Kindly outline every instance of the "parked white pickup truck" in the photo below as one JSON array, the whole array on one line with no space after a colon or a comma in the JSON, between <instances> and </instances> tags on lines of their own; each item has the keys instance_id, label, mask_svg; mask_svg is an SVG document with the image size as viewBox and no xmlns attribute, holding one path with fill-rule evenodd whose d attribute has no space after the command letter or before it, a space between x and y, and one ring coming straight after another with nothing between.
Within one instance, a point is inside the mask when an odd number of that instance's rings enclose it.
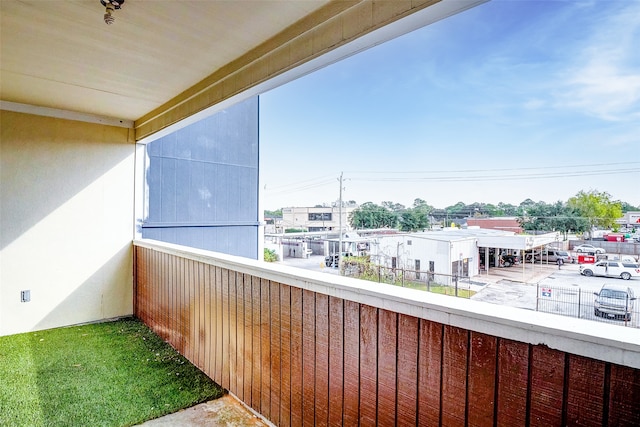
<instances>
[{"instance_id":1,"label":"parked white pickup truck","mask_svg":"<svg viewBox=\"0 0 640 427\"><path fill-rule=\"evenodd\" d=\"M581 264L579 268L582 275L589 276L619 277L625 280L628 280L633 277L640 277L640 264L636 263L616 261L606 260L596 262L595 264Z\"/></svg>"}]
</instances>

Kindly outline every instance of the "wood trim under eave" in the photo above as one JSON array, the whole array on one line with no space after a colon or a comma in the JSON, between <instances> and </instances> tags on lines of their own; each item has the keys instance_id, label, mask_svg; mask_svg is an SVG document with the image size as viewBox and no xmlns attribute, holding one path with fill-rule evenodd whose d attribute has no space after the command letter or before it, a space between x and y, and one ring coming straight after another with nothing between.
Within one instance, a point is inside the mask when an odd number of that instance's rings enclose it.
<instances>
[{"instance_id":1,"label":"wood trim under eave","mask_svg":"<svg viewBox=\"0 0 640 427\"><path fill-rule=\"evenodd\" d=\"M0 101L0 110L3 110L15 112L55 118L112 126L133 129L134 127L134 121L125 119L121 119L110 117L72 111L54 108L18 103L7 101Z\"/></svg>"},{"instance_id":2,"label":"wood trim under eave","mask_svg":"<svg viewBox=\"0 0 640 427\"><path fill-rule=\"evenodd\" d=\"M400 0L392 1L352 0L354 1L332 1L247 53L218 70L200 82L148 114L135 121L136 141L142 140L212 106L239 95L282 74L385 26L442 1L443 0ZM487 0L459 0L455 2L444 0L448 5L444 10L451 8L457 11L464 10ZM364 48L356 47L354 52ZM452 14L445 12L442 17Z\"/></svg>"}]
</instances>

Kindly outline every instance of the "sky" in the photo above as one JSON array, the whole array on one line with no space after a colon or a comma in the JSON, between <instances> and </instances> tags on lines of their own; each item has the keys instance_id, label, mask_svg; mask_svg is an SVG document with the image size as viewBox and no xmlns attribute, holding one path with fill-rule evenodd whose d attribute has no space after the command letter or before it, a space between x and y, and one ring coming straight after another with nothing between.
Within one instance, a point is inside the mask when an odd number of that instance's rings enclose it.
<instances>
[{"instance_id":1,"label":"sky","mask_svg":"<svg viewBox=\"0 0 640 427\"><path fill-rule=\"evenodd\" d=\"M264 209L273 210L284 207L330 204L339 200L341 173L343 177L343 200L381 204L385 200L411 207L417 197L438 208L464 203L508 203L516 205L527 199L549 203L568 200L580 191L608 192L612 198L640 207L640 0L556 1L494 0L365 51L260 95L260 162Z\"/></svg>"}]
</instances>

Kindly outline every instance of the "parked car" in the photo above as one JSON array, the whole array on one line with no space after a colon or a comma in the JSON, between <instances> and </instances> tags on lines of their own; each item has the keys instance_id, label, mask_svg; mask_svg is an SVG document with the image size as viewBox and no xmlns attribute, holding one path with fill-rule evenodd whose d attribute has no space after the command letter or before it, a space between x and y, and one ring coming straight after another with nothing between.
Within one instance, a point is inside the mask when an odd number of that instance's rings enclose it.
<instances>
[{"instance_id":1,"label":"parked car","mask_svg":"<svg viewBox=\"0 0 640 427\"><path fill-rule=\"evenodd\" d=\"M597 254L607 252L602 248L596 247L592 245L588 244L583 244L578 246L574 247L574 250L579 253L592 253Z\"/></svg>"},{"instance_id":2,"label":"parked car","mask_svg":"<svg viewBox=\"0 0 640 427\"><path fill-rule=\"evenodd\" d=\"M562 259L564 263L572 263L573 260L569 253L566 251L548 249L543 251L540 253L536 253L534 257L535 261L543 261L547 262L556 263L558 259Z\"/></svg>"},{"instance_id":3,"label":"parked car","mask_svg":"<svg viewBox=\"0 0 640 427\"><path fill-rule=\"evenodd\" d=\"M599 292L593 292L596 296L594 303L594 315L612 318L619 318L630 321L634 306L635 297L633 290L629 287L604 284Z\"/></svg>"},{"instance_id":4,"label":"parked car","mask_svg":"<svg viewBox=\"0 0 640 427\"><path fill-rule=\"evenodd\" d=\"M582 275L589 276L618 277L628 281L632 277L640 277L640 264L636 263L606 260L596 262L595 264L581 264L579 268Z\"/></svg>"}]
</instances>

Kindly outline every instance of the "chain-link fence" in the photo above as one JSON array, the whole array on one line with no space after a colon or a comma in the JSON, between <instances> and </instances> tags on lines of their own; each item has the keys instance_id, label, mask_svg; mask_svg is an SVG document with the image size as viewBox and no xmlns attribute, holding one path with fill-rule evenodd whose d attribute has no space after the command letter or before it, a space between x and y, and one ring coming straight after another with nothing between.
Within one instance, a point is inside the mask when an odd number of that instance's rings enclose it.
<instances>
[{"instance_id":1,"label":"chain-link fence","mask_svg":"<svg viewBox=\"0 0 640 427\"><path fill-rule=\"evenodd\" d=\"M398 268L390 268L377 265L347 261L343 263L341 273L345 276L381 283L389 284L431 292L466 298L470 298L475 292L471 290L470 281L468 277L461 277L454 275L438 274L429 271L413 270Z\"/></svg>"},{"instance_id":2,"label":"chain-link fence","mask_svg":"<svg viewBox=\"0 0 640 427\"><path fill-rule=\"evenodd\" d=\"M604 322L632 327L640 328L640 304L636 301L632 290L609 292L601 291L594 294L593 290L584 290L579 287L559 287L537 284L536 310L538 311Z\"/></svg>"}]
</instances>

